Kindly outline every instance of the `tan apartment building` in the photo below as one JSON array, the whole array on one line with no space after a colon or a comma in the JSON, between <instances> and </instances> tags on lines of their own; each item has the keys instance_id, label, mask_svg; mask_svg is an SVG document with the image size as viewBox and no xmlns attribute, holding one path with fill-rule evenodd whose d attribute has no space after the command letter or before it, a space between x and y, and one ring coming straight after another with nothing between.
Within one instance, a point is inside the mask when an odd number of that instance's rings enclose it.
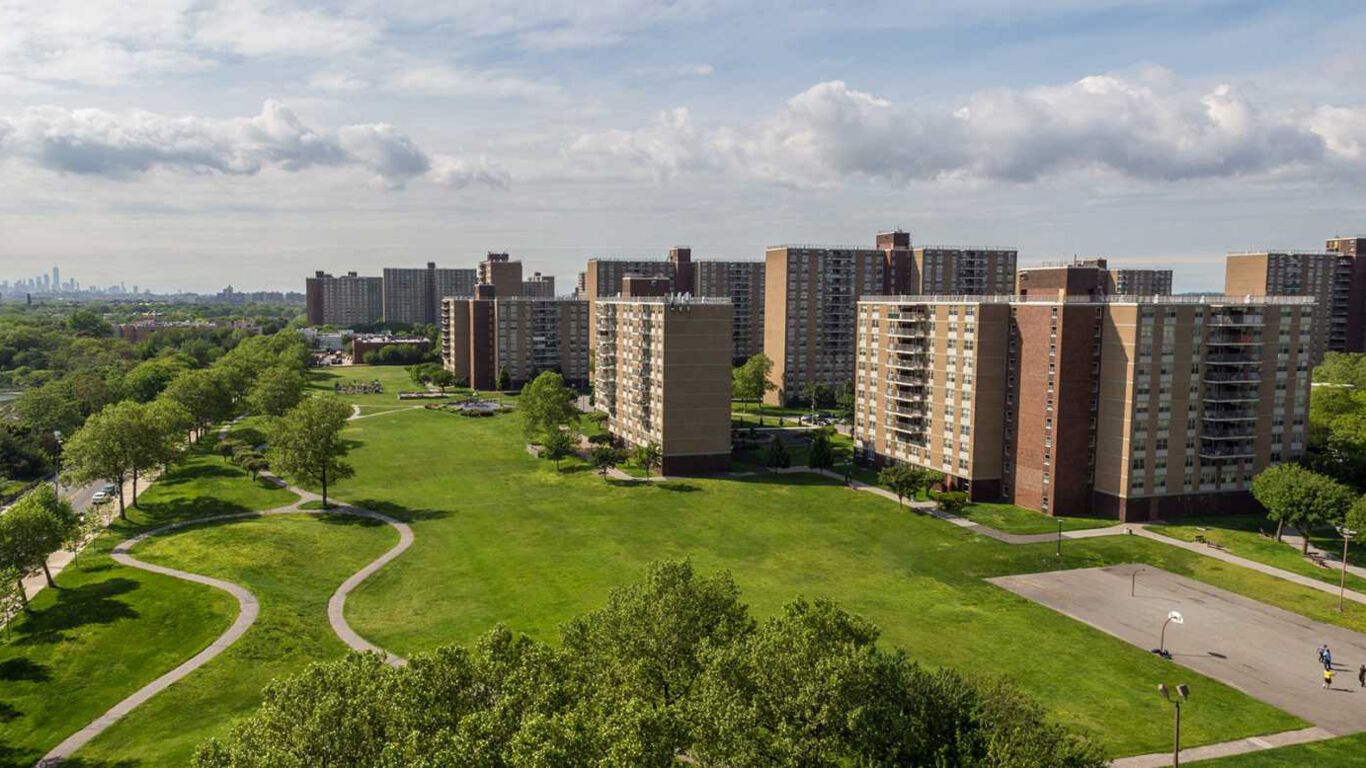
<instances>
[{"instance_id":1,"label":"tan apartment building","mask_svg":"<svg viewBox=\"0 0 1366 768\"><path fill-rule=\"evenodd\" d=\"M535 272L532 276L523 282L521 296L533 298L556 298L555 279L553 275L543 275L539 272Z\"/></svg>"},{"instance_id":2,"label":"tan apartment building","mask_svg":"<svg viewBox=\"0 0 1366 768\"><path fill-rule=\"evenodd\" d=\"M698 296L730 299L733 306L732 359L739 362L763 351L765 284L766 264L761 261L735 261L699 260L692 263L692 293Z\"/></svg>"},{"instance_id":3,"label":"tan apartment building","mask_svg":"<svg viewBox=\"0 0 1366 768\"><path fill-rule=\"evenodd\" d=\"M523 295L523 272L521 260L511 260L508 253L488 252L484 261L480 262L478 268L478 284L493 285L496 297L518 297Z\"/></svg>"},{"instance_id":4,"label":"tan apartment building","mask_svg":"<svg viewBox=\"0 0 1366 768\"><path fill-rule=\"evenodd\" d=\"M930 295L999 295L1013 292L1016 278L1017 253L1016 249L976 246L920 246L913 248L913 266L907 291L911 294Z\"/></svg>"},{"instance_id":5,"label":"tan apartment building","mask_svg":"<svg viewBox=\"0 0 1366 768\"><path fill-rule=\"evenodd\" d=\"M584 390L589 382L588 305L583 300L521 297L499 298L484 291L476 298L450 298L443 300L443 363L447 369L476 389L493 389L501 372L506 371L512 388L518 388L544 371L560 372L569 386Z\"/></svg>"},{"instance_id":6,"label":"tan apartment building","mask_svg":"<svg viewBox=\"0 0 1366 768\"><path fill-rule=\"evenodd\" d=\"M369 324L380 320L383 316L383 280L379 277L362 277L353 271L339 277L317 270L314 277L306 278L306 316L311 325L332 325L344 328L359 324Z\"/></svg>"},{"instance_id":7,"label":"tan apartment building","mask_svg":"<svg viewBox=\"0 0 1366 768\"><path fill-rule=\"evenodd\" d=\"M1316 328L1313 359L1316 364L1326 351L1366 352L1363 321L1366 317L1366 263L1358 259L1356 247L1359 238L1335 238L1328 241L1325 252L1280 252L1272 251L1231 254L1226 257L1225 293L1232 295L1306 296L1316 299Z\"/></svg>"},{"instance_id":8,"label":"tan apartment building","mask_svg":"<svg viewBox=\"0 0 1366 768\"><path fill-rule=\"evenodd\" d=\"M1050 513L1141 520L1244 510L1254 507L1249 491L1252 477L1267 466L1301 457L1305 444L1314 304L1304 297L1048 297L1034 295L987 297L874 297L859 304L859 349L854 436L856 448L877 461L907 461L939 471L977 500L1003 500Z\"/></svg>"},{"instance_id":9,"label":"tan apartment building","mask_svg":"<svg viewBox=\"0 0 1366 768\"><path fill-rule=\"evenodd\" d=\"M731 453L730 432L731 366L729 350L733 311L729 300L672 295L666 296L598 299L596 327L594 390L596 407L607 414L610 434L632 447L653 443L661 447L664 475L685 475L728 471Z\"/></svg>"},{"instance_id":10,"label":"tan apartment building","mask_svg":"<svg viewBox=\"0 0 1366 768\"><path fill-rule=\"evenodd\" d=\"M768 404L784 404L801 397L806 385L835 386L853 380L856 356L855 335L856 303L864 296L878 295L884 283L886 266L884 250L851 246L783 246L769 247L766 252L764 318L764 353L774 362L770 380L775 387L764 396Z\"/></svg>"}]
</instances>

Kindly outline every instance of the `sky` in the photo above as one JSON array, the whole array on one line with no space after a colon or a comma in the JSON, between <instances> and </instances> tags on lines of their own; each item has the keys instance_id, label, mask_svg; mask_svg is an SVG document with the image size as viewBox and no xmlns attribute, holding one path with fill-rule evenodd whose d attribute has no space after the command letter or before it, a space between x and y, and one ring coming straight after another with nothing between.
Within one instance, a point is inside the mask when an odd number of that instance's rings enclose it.
<instances>
[{"instance_id":1,"label":"sky","mask_svg":"<svg viewBox=\"0 0 1366 768\"><path fill-rule=\"evenodd\" d=\"M1220 290L1226 252L1270 248L1318 250L1326 237L1366 233L1366 4L1245 0L984 0L827 3L701 0L418 1L0 0L0 281L60 269L88 285L122 281L159 290L300 290L313 270L378 274L383 266L473 267L486 251L507 251L568 289L588 257L663 257L672 244L690 245L697 258L761 259L766 245L798 243L870 244L877 229L908 228L915 243L1018 247L1021 265L1079 257L1174 269L1176 291Z\"/></svg>"}]
</instances>

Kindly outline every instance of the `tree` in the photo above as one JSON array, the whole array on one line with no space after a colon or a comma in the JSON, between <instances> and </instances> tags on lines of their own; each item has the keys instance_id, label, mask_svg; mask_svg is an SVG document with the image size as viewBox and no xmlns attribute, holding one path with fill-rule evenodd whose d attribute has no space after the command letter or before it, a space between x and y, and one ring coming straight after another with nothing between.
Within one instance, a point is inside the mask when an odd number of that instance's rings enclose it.
<instances>
[{"instance_id":1,"label":"tree","mask_svg":"<svg viewBox=\"0 0 1366 768\"><path fill-rule=\"evenodd\" d=\"M143 466L157 466L168 467L184 455L187 446L182 438L193 424L192 415L179 403L166 398L160 398L146 406L146 421L145 428L150 431L146 436L146 445L149 453Z\"/></svg>"},{"instance_id":2,"label":"tree","mask_svg":"<svg viewBox=\"0 0 1366 768\"><path fill-rule=\"evenodd\" d=\"M135 417L131 413L140 405L129 401L107 407L93 416L65 442L63 453L65 470L75 482L80 483L103 480L115 485L118 493L120 519L126 519L123 485L133 471L137 446Z\"/></svg>"},{"instance_id":3,"label":"tree","mask_svg":"<svg viewBox=\"0 0 1366 768\"><path fill-rule=\"evenodd\" d=\"M767 467L778 469L788 468L791 464L791 460L784 444L779 435L775 433L771 442L767 460Z\"/></svg>"},{"instance_id":4,"label":"tree","mask_svg":"<svg viewBox=\"0 0 1366 768\"><path fill-rule=\"evenodd\" d=\"M634 448L633 455L635 462L646 472L646 478L650 477L651 470L662 465L662 452L660 446L652 441Z\"/></svg>"},{"instance_id":5,"label":"tree","mask_svg":"<svg viewBox=\"0 0 1366 768\"><path fill-rule=\"evenodd\" d=\"M809 403L809 410L810 414L813 418L817 409L817 403L820 393L820 388L815 382L809 382L803 386L802 391L803 399Z\"/></svg>"},{"instance_id":6,"label":"tree","mask_svg":"<svg viewBox=\"0 0 1366 768\"><path fill-rule=\"evenodd\" d=\"M822 470L830 470L834 464L834 454L832 442L826 430L817 430L808 451L808 465L811 469Z\"/></svg>"},{"instance_id":7,"label":"tree","mask_svg":"<svg viewBox=\"0 0 1366 768\"><path fill-rule=\"evenodd\" d=\"M762 400L766 392L774 390L776 386L769 379L773 366L773 361L761 352L749 358L744 364L733 369L732 374L733 382L733 397L743 402L756 402Z\"/></svg>"},{"instance_id":8,"label":"tree","mask_svg":"<svg viewBox=\"0 0 1366 768\"><path fill-rule=\"evenodd\" d=\"M1285 524L1293 525L1303 536L1302 554L1307 554L1308 538L1313 528L1323 524L1340 522L1353 502L1353 494L1348 488L1327 477L1293 464L1279 464L1263 471L1254 478L1252 484L1253 497L1267 509L1269 519L1277 523L1276 540L1280 540Z\"/></svg>"},{"instance_id":9,"label":"tree","mask_svg":"<svg viewBox=\"0 0 1366 768\"><path fill-rule=\"evenodd\" d=\"M101 338L113 336L113 329L111 325L98 315L89 310L79 309L72 313L68 320L68 327L72 333L78 336L94 338Z\"/></svg>"},{"instance_id":10,"label":"tree","mask_svg":"<svg viewBox=\"0 0 1366 768\"><path fill-rule=\"evenodd\" d=\"M215 452L222 456L226 460L230 460L241 450L246 447L246 443L238 439L229 437L225 437L217 442L214 448Z\"/></svg>"},{"instance_id":11,"label":"tree","mask_svg":"<svg viewBox=\"0 0 1366 768\"><path fill-rule=\"evenodd\" d=\"M161 394L175 377L186 369L185 364L176 358L157 358L139 363L123 377L123 391L131 398L140 402L151 402Z\"/></svg>"},{"instance_id":12,"label":"tree","mask_svg":"<svg viewBox=\"0 0 1366 768\"><path fill-rule=\"evenodd\" d=\"M499 368L495 384L495 389L501 392L505 392L511 388L511 379L507 368L505 366Z\"/></svg>"},{"instance_id":13,"label":"tree","mask_svg":"<svg viewBox=\"0 0 1366 768\"><path fill-rule=\"evenodd\" d=\"M556 471L560 470L560 461L574 455L577 445L577 435L569 431L557 429L547 434L542 442L541 457L551 460L555 463Z\"/></svg>"},{"instance_id":14,"label":"tree","mask_svg":"<svg viewBox=\"0 0 1366 768\"><path fill-rule=\"evenodd\" d=\"M270 463L278 473L293 475L302 482L315 482L321 485L323 507L327 508L327 490L329 482L349 477L354 474L354 467L342 461L349 449L340 436L352 412L350 406L338 398L328 396L308 397L295 408L272 422L268 434L268 454Z\"/></svg>"},{"instance_id":15,"label":"tree","mask_svg":"<svg viewBox=\"0 0 1366 768\"><path fill-rule=\"evenodd\" d=\"M73 562L77 562L80 549L103 529L104 524L102 516L98 510L92 508L83 515L78 517L76 523L69 526L63 544L63 549L71 553L73 557Z\"/></svg>"},{"instance_id":16,"label":"tree","mask_svg":"<svg viewBox=\"0 0 1366 768\"><path fill-rule=\"evenodd\" d=\"M443 393L449 388L456 385L456 378L453 372L442 367L438 366L437 370L433 372L431 382L440 388Z\"/></svg>"},{"instance_id":17,"label":"tree","mask_svg":"<svg viewBox=\"0 0 1366 768\"><path fill-rule=\"evenodd\" d=\"M591 456L592 464L602 477L606 478L608 472L624 461L623 452L611 445L596 445L592 451Z\"/></svg>"},{"instance_id":18,"label":"tree","mask_svg":"<svg viewBox=\"0 0 1366 768\"><path fill-rule=\"evenodd\" d=\"M12 568L19 574L20 580L30 574L42 570L49 586L56 586L46 562L49 555L61 548L69 528L74 524L75 516L69 503L58 498L52 488L44 484L39 486L16 502L4 515L0 515L0 568Z\"/></svg>"},{"instance_id":19,"label":"tree","mask_svg":"<svg viewBox=\"0 0 1366 768\"><path fill-rule=\"evenodd\" d=\"M524 432L528 440L534 440L566 427L577 426L580 414L574 402L575 397L573 391L566 387L561 374L548 371L540 374L531 382L523 386L517 407L522 419Z\"/></svg>"},{"instance_id":20,"label":"tree","mask_svg":"<svg viewBox=\"0 0 1366 768\"><path fill-rule=\"evenodd\" d=\"M957 515L961 513L968 503L968 497L966 493L953 491L945 491L934 494L934 498L937 508L946 513Z\"/></svg>"},{"instance_id":21,"label":"tree","mask_svg":"<svg viewBox=\"0 0 1366 768\"><path fill-rule=\"evenodd\" d=\"M903 507L903 498L909 495L914 496L923 483L923 476L920 469L911 464L892 464L882 468L878 474L878 483L897 495L899 507Z\"/></svg>"},{"instance_id":22,"label":"tree","mask_svg":"<svg viewBox=\"0 0 1366 768\"><path fill-rule=\"evenodd\" d=\"M232 462L245 471L249 472L253 481L257 479L259 473L268 469L269 464L264 455L256 451L247 449L239 451L233 455Z\"/></svg>"},{"instance_id":23,"label":"tree","mask_svg":"<svg viewBox=\"0 0 1366 768\"><path fill-rule=\"evenodd\" d=\"M1366 496L1362 496L1357 498L1349 508L1346 514L1343 526L1355 532L1356 536L1366 535Z\"/></svg>"},{"instance_id":24,"label":"tree","mask_svg":"<svg viewBox=\"0 0 1366 768\"><path fill-rule=\"evenodd\" d=\"M182 405L191 416L196 431L201 435L209 425L230 416L233 408L232 395L227 379L221 371L206 369L186 371L173 380L164 393L165 397Z\"/></svg>"},{"instance_id":25,"label":"tree","mask_svg":"<svg viewBox=\"0 0 1366 768\"><path fill-rule=\"evenodd\" d=\"M847 425L853 425L855 406L856 403L854 381L846 380L839 385L835 394L835 402L839 421Z\"/></svg>"},{"instance_id":26,"label":"tree","mask_svg":"<svg viewBox=\"0 0 1366 768\"><path fill-rule=\"evenodd\" d=\"M303 399L307 382L303 372L295 368L282 365L276 365L264 371L258 376L247 397L251 410L257 414L274 417L280 416L296 406Z\"/></svg>"},{"instance_id":27,"label":"tree","mask_svg":"<svg viewBox=\"0 0 1366 768\"><path fill-rule=\"evenodd\" d=\"M4 624L7 639L12 621L27 607L27 599L22 584L22 577L17 570L11 566L1 566L0 571L0 623Z\"/></svg>"}]
</instances>

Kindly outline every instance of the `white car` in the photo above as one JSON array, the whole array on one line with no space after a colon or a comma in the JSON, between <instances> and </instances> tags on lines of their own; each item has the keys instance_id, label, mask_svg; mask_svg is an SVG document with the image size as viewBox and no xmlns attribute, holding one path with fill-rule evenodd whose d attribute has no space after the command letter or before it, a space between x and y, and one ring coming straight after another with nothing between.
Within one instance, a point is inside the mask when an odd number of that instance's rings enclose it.
<instances>
[{"instance_id":1,"label":"white car","mask_svg":"<svg viewBox=\"0 0 1366 768\"><path fill-rule=\"evenodd\" d=\"M92 503L96 505L101 505L113 501L117 495L117 487L112 484L106 484L92 496Z\"/></svg>"}]
</instances>

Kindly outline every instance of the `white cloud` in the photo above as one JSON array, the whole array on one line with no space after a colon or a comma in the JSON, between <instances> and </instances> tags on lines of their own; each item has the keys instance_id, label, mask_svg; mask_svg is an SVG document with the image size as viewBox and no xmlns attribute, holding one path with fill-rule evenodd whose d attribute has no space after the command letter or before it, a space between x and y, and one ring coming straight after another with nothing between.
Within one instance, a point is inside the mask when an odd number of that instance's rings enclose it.
<instances>
[{"instance_id":1,"label":"white cloud","mask_svg":"<svg viewBox=\"0 0 1366 768\"><path fill-rule=\"evenodd\" d=\"M247 2L221 3L196 16L197 28L194 35L194 42L207 48L251 57L270 56L330 56L364 49L373 43L381 32L382 24L374 18L352 18L328 14L313 8L298 8L280 7L254 0Z\"/></svg>"},{"instance_id":2,"label":"white cloud","mask_svg":"<svg viewBox=\"0 0 1366 768\"><path fill-rule=\"evenodd\" d=\"M522 98L544 100L557 98L562 95L558 87L528 79L507 72L465 70L442 65L433 65L411 68L398 72L392 79L393 88L431 95L460 96L484 96L502 98Z\"/></svg>"},{"instance_id":3,"label":"white cloud","mask_svg":"<svg viewBox=\"0 0 1366 768\"><path fill-rule=\"evenodd\" d=\"M1358 165L1366 151L1366 107L1323 107L1307 112L1261 110L1225 84L1205 92L1186 87L1165 72L1150 72L1133 79L1114 76L1089 77L1064 85L977 93L954 110L915 110L850 88L842 81L820 83L786 101L775 113L751 123L703 128L694 124L686 109L661 114L653 124L633 130L613 130L580 136L566 147L571 159L666 177L685 171L719 172L798 185L829 186L860 179L900 183L956 177L1025 182L1069 172L1101 172L1144 181L1283 173L1299 169Z\"/></svg>"},{"instance_id":4,"label":"white cloud","mask_svg":"<svg viewBox=\"0 0 1366 768\"><path fill-rule=\"evenodd\" d=\"M510 187L511 178L508 172L485 156L469 159L460 158L444 155L434 157L430 177L434 182L455 189L462 189L473 184L478 184L497 189L506 189Z\"/></svg>"},{"instance_id":5,"label":"white cloud","mask_svg":"<svg viewBox=\"0 0 1366 768\"><path fill-rule=\"evenodd\" d=\"M313 74L309 80L309 86L315 89L335 92L350 93L368 90L372 84L365 79L345 72L321 71Z\"/></svg>"},{"instance_id":6,"label":"white cloud","mask_svg":"<svg viewBox=\"0 0 1366 768\"><path fill-rule=\"evenodd\" d=\"M289 108L275 101L266 101L260 114L249 118L216 119L195 116L175 117L140 111L120 115L96 109L69 110L57 107L34 107L11 116L0 115L0 158L16 157L60 173L128 180L158 168L193 173L255 175L268 166L296 172L323 166L358 166L371 172L380 185L396 189L433 171L433 162L417 144L389 123L345 125L333 137L306 126ZM463 161L443 156L432 177L436 183L458 188L477 182L497 189L508 186L507 173L497 174L488 160Z\"/></svg>"}]
</instances>

